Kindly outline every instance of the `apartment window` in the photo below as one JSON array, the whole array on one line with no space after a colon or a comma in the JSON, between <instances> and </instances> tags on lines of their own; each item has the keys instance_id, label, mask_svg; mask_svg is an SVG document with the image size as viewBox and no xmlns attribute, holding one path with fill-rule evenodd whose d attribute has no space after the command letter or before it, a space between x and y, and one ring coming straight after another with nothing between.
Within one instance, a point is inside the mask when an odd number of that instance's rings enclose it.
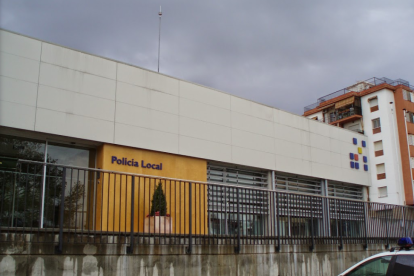
<instances>
[{"instance_id":1,"label":"apartment window","mask_svg":"<svg viewBox=\"0 0 414 276\"><path fill-rule=\"evenodd\" d=\"M380 118L377 118L372 120L373 134L380 133L381 131Z\"/></svg>"},{"instance_id":2,"label":"apartment window","mask_svg":"<svg viewBox=\"0 0 414 276\"><path fill-rule=\"evenodd\" d=\"M385 187L379 187L378 189L378 193L380 198L386 197L388 196L387 187L388 186L383 186Z\"/></svg>"},{"instance_id":3,"label":"apartment window","mask_svg":"<svg viewBox=\"0 0 414 276\"><path fill-rule=\"evenodd\" d=\"M409 134L408 137L408 141L409 145L410 145L414 146L414 135Z\"/></svg>"},{"instance_id":4,"label":"apartment window","mask_svg":"<svg viewBox=\"0 0 414 276\"><path fill-rule=\"evenodd\" d=\"M385 165L383 162L382 164L378 164L376 165L377 175L377 180L385 179L386 178L385 169Z\"/></svg>"},{"instance_id":5,"label":"apartment window","mask_svg":"<svg viewBox=\"0 0 414 276\"><path fill-rule=\"evenodd\" d=\"M404 100L410 101L412 100L411 97L411 93L409 91L403 90L403 96Z\"/></svg>"},{"instance_id":6,"label":"apartment window","mask_svg":"<svg viewBox=\"0 0 414 276\"><path fill-rule=\"evenodd\" d=\"M370 111L373 112L379 110L378 103L378 98L376 97L369 99L368 100L370 107Z\"/></svg>"},{"instance_id":7,"label":"apartment window","mask_svg":"<svg viewBox=\"0 0 414 276\"><path fill-rule=\"evenodd\" d=\"M380 141L378 141L374 142L374 147L375 155L376 157L384 155L383 150L383 143L381 139Z\"/></svg>"},{"instance_id":8,"label":"apartment window","mask_svg":"<svg viewBox=\"0 0 414 276\"><path fill-rule=\"evenodd\" d=\"M414 123L414 114L411 112L406 112L406 121L412 123Z\"/></svg>"}]
</instances>

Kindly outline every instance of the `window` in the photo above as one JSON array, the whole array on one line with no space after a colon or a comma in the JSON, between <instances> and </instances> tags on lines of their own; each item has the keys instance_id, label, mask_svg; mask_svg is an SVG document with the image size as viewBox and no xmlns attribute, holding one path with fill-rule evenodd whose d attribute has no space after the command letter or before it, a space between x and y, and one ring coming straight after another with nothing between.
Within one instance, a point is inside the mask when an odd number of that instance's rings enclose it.
<instances>
[{"instance_id":1,"label":"window","mask_svg":"<svg viewBox=\"0 0 414 276\"><path fill-rule=\"evenodd\" d=\"M377 118L373 120L372 121L373 128L378 128L382 125L380 125L380 120L381 119Z\"/></svg>"},{"instance_id":2,"label":"window","mask_svg":"<svg viewBox=\"0 0 414 276\"><path fill-rule=\"evenodd\" d=\"M404 100L411 101L411 93L409 91L403 90L403 96Z\"/></svg>"},{"instance_id":3,"label":"window","mask_svg":"<svg viewBox=\"0 0 414 276\"><path fill-rule=\"evenodd\" d=\"M274 186L276 190L292 191L300 193L316 194L321 195L322 193L321 179L303 177L303 176L292 175L277 173L275 176L275 181Z\"/></svg>"},{"instance_id":4,"label":"window","mask_svg":"<svg viewBox=\"0 0 414 276\"><path fill-rule=\"evenodd\" d=\"M411 112L406 112L406 121L412 123L414 123L414 114Z\"/></svg>"},{"instance_id":5,"label":"window","mask_svg":"<svg viewBox=\"0 0 414 276\"><path fill-rule=\"evenodd\" d=\"M383 150L383 144L381 139L380 141L378 141L374 142L374 147L375 155L376 157L384 155Z\"/></svg>"},{"instance_id":6,"label":"window","mask_svg":"<svg viewBox=\"0 0 414 276\"><path fill-rule=\"evenodd\" d=\"M372 275L383 276L387 275L387 272L392 256L382 256L384 257L379 257L366 262L360 265L349 273L345 275L349 276L353 276ZM408 275L410 274L405 274Z\"/></svg>"},{"instance_id":7,"label":"window","mask_svg":"<svg viewBox=\"0 0 414 276\"><path fill-rule=\"evenodd\" d=\"M408 141L409 145L413 145L414 147L414 135L409 134L408 137Z\"/></svg>"},{"instance_id":8,"label":"window","mask_svg":"<svg viewBox=\"0 0 414 276\"><path fill-rule=\"evenodd\" d=\"M379 110L378 103L378 98L376 97L369 99L368 100L370 107L371 112L373 112Z\"/></svg>"},{"instance_id":9,"label":"window","mask_svg":"<svg viewBox=\"0 0 414 276\"><path fill-rule=\"evenodd\" d=\"M19 178L2 179L3 188L2 193L2 208L11 207L7 212L10 216L3 216L0 222L0 226L16 226L23 227L29 225L33 227L56 227L59 222L59 204L62 194L65 196L65 204L75 204L73 209L69 210L70 214L69 218L65 223L65 228L77 227L86 228L88 224L86 213L90 206L87 202L93 197L93 173L80 169L67 168L65 193L61 193L62 183L62 167L48 166L45 170L41 164L28 164L22 161L19 166L21 173ZM14 137L0 136L0 156L9 160L15 160L14 167L18 159L24 159L80 167L95 167L95 149L73 147L72 145L56 144L50 142L38 141ZM41 183L45 184L43 193L38 192L42 190ZM12 169L9 167L0 169L0 175L3 169ZM17 194L14 187L19 187ZM39 211L41 205L43 212Z\"/></svg>"},{"instance_id":10,"label":"window","mask_svg":"<svg viewBox=\"0 0 414 276\"><path fill-rule=\"evenodd\" d=\"M351 199L363 200L363 191L361 186L357 185L355 185L329 180L328 187L328 196L344 198Z\"/></svg>"},{"instance_id":11,"label":"window","mask_svg":"<svg viewBox=\"0 0 414 276\"><path fill-rule=\"evenodd\" d=\"M385 187L379 187L378 189L378 193L380 198L387 197L388 195L387 190L387 186L383 186Z\"/></svg>"},{"instance_id":12,"label":"window","mask_svg":"<svg viewBox=\"0 0 414 276\"><path fill-rule=\"evenodd\" d=\"M376 165L377 175L377 180L385 179L386 178L385 169L385 165L383 162L382 164L378 164Z\"/></svg>"},{"instance_id":13,"label":"window","mask_svg":"<svg viewBox=\"0 0 414 276\"><path fill-rule=\"evenodd\" d=\"M408 275L414 275L414 255L398 255L396 258L395 264L394 266L393 275L399 276Z\"/></svg>"},{"instance_id":14,"label":"window","mask_svg":"<svg viewBox=\"0 0 414 276\"><path fill-rule=\"evenodd\" d=\"M267 194L263 192L251 190L244 190L239 194L240 198L240 225L238 225L237 218L237 189L232 187L212 186L208 186L208 208L210 223L209 229L210 233L219 234L236 234L239 228L242 235L261 235L264 230L264 222L263 215L266 216L269 208ZM207 170L207 176L208 182L238 185L247 187L268 187L267 171L257 170L249 168L220 164L212 163L208 163Z\"/></svg>"},{"instance_id":15,"label":"window","mask_svg":"<svg viewBox=\"0 0 414 276\"><path fill-rule=\"evenodd\" d=\"M377 118L372 120L373 134L380 133L381 131L381 129L380 118Z\"/></svg>"}]
</instances>

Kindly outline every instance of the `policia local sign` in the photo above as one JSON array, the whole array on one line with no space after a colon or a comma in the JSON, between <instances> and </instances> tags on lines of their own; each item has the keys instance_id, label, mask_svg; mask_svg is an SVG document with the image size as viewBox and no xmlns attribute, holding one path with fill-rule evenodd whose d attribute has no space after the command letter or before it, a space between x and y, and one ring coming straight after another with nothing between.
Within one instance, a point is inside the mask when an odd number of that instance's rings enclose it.
<instances>
[{"instance_id":1,"label":"policia local sign","mask_svg":"<svg viewBox=\"0 0 414 276\"><path fill-rule=\"evenodd\" d=\"M157 164L155 163L147 163L143 160L140 161L140 162L133 160L135 159L128 160L128 158L123 157L119 159L117 156L112 156L111 161L112 164L117 163L115 164L127 166L139 167L157 170L162 170L162 163Z\"/></svg>"}]
</instances>

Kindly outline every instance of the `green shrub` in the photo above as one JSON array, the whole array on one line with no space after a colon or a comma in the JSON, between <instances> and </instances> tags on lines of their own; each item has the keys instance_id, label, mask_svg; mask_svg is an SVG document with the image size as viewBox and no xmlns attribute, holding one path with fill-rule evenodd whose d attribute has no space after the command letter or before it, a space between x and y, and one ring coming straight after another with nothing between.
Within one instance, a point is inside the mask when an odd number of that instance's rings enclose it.
<instances>
[{"instance_id":1,"label":"green shrub","mask_svg":"<svg viewBox=\"0 0 414 276\"><path fill-rule=\"evenodd\" d=\"M166 216L167 212L167 204L165 195L162 188L162 184L160 181L159 183L156 189L155 189L151 203L151 207L150 216L154 216L156 212L159 212L160 217L161 216Z\"/></svg>"}]
</instances>

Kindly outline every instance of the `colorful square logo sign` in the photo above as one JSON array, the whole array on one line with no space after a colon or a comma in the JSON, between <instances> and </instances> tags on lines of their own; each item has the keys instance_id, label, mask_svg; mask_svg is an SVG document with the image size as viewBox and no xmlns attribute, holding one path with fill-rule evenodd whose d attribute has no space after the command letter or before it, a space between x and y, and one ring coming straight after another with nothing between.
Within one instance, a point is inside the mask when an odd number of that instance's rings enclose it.
<instances>
[{"instance_id":1,"label":"colorful square logo sign","mask_svg":"<svg viewBox=\"0 0 414 276\"><path fill-rule=\"evenodd\" d=\"M350 162L350 166L351 168L359 170L359 163L356 161L359 161L359 155L357 154L363 154L363 148L367 147L366 146L366 141L361 140L362 147L357 147L357 153L349 153L350 160L354 160ZM352 143L357 146L358 142L357 138L353 138ZM362 156L363 158L363 162L366 163L368 162L367 156ZM368 171L368 165L366 164L364 164L364 171Z\"/></svg>"}]
</instances>

